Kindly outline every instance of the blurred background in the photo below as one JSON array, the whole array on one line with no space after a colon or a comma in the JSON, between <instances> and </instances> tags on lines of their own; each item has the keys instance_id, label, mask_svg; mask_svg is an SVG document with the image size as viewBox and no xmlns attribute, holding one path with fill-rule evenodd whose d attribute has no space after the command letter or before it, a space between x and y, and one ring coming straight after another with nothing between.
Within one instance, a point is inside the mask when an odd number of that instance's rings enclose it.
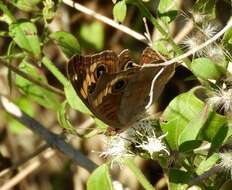
<instances>
[{"instance_id":1,"label":"blurred background","mask_svg":"<svg viewBox=\"0 0 232 190\"><path fill-rule=\"evenodd\" d=\"M0 190L2 185L12 180L15 175L22 174L22 179L13 189L34 190L48 190L52 189L57 190L73 189L78 190L82 190L86 189L86 181L89 175L87 171L75 165L63 155L55 150L47 149L42 145L46 144L41 139L0 109ZM66 5L62 3L57 8L53 19L49 26L49 31L56 31L61 30L70 32L77 37L81 46L81 51L83 55L96 53L106 49L111 49L118 53L124 49L129 49L136 61L146 45L128 35ZM59 133L63 131L57 121L57 113L39 105L32 99L21 93L15 85L15 77L12 73L12 84L9 84L8 76L8 69L0 64L0 93L9 96L27 113L52 131ZM193 80L184 80L191 76L191 72L183 67L179 67L175 75L164 91L158 110L163 110L171 100L176 95L186 91L198 83ZM107 161L99 157L99 153L104 149L105 136L103 134L94 136L85 139L71 135L69 138L70 143L80 150L98 165ZM180 45L185 36L177 37L186 27L190 27L189 32L193 30L188 24L191 11L195 1L191 0L179 0L179 12L174 22L170 26L170 32ZM160 166L155 161L136 158L136 162L141 168L143 172L152 184L159 190L167 189L164 176ZM113 167L112 170L113 179L120 181L124 187L133 190L142 190L142 188L129 170L126 168ZM112 14L113 4L111 0L80 0L75 1L97 12L110 18L113 18ZM79 133L95 128L94 120L85 115L73 110L69 110L69 119ZM146 31L142 17L137 8L129 5L128 8L126 18L123 24L142 34ZM65 72L66 59L63 55L55 43L48 41L43 51L64 74ZM231 15L231 6L223 0L218 0L216 6L216 21L220 27L224 26ZM63 86L43 67L38 69L46 75L49 84L58 88ZM8 1L4 1L7 5L11 6L14 14L17 19L24 18L31 18L31 13L25 12L13 7ZM10 38L0 36L0 56L5 54L9 45ZM158 31L154 29L153 25L148 22L147 25L151 35L152 40L160 39L161 37ZM156 8L159 2L151 0L147 4L152 14L157 16ZM8 25L0 21L0 31L7 30ZM43 22L37 24L38 32L42 34L43 28ZM11 169L7 172L6 169L14 166L16 162L20 167ZM13 64L17 65L18 61L13 61ZM62 98L58 98L61 103Z\"/></svg>"}]
</instances>

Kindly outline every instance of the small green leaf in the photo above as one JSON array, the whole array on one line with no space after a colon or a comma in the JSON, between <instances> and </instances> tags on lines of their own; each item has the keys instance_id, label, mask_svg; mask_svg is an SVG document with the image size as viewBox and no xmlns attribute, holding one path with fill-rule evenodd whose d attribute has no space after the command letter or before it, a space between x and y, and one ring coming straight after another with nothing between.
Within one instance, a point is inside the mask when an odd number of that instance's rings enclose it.
<instances>
[{"instance_id":1,"label":"small green leaf","mask_svg":"<svg viewBox=\"0 0 232 190\"><path fill-rule=\"evenodd\" d=\"M179 147L179 151L182 152L183 152L187 153L192 151L197 148L202 144L202 140L190 140L183 142Z\"/></svg>"},{"instance_id":2,"label":"small green leaf","mask_svg":"<svg viewBox=\"0 0 232 190\"><path fill-rule=\"evenodd\" d=\"M93 46L94 46L95 49L100 50L103 48L104 44L104 29L102 24L96 21L88 25L86 24L82 25L80 31L80 35L83 40L89 44Z\"/></svg>"},{"instance_id":3,"label":"small green leaf","mask_svg":"<svg viewBox=\"0 0 232 190\"><path fill-rule=\"evenodd\" d=\"M60 103L56 95L53 93L39 86L38 86L30 81L18 75L16 75L15 84L20 88L23 93L29 97L34 101L35 101L41 105L49 109L57 110ZM40 80L44 82L47 82L45 77L41 72L40 70L39 70L31 64L29 64L25 59L20 63L19 68L20 70L24 72L38 80Z\"/></svg>"},{"instance_id":4,"label":"small green leaf","mask_svg":"<svg viewBox=\"0 0 232 190\"><path fill-rule=\"evenodd\" d=\"M69 81L64 87L64 89L65 95L69 104L72 108L84 113L89 114L90 116L91 112L85 105L78 96L71 83Z\"/></svg>"},{"instance_id":5,"label":"small green leaf","mask_svg":"<svg viewBox=\"0 0 232 190\"><path fill-rule=\"evenodd\" d=\"M207 106L202 111L197 114L196 115L193 119L191 119L187 126L184 129L179 136L178 140L178 144L180 145L185 142L188 141L196 140L197 137L200 131L204 125L208 118L209 111Z\"/></svg>"},{"instance_id":6,"label":"small green leaf","mask_svg":"<svg viewBox=\"0 0 232 190\"><path fill-rule=\"evenodd\" d=\"M214 62L207 58L197 58L192 61L191 68L192 72L198 77L204 80L213 79L217 80L218 79L224 75L226 71L224 67L223 69L223 66L219 66L219 65L214 63Z\"/></svg>"},{"instance_id":7,"label":"small green leaf","mask_svg":"<svg viewBox=\"0 0 232 190\"><path fill-rule=\"evenodd\" d=\"M100 129L105 130L108 128L108 125L104 123L104 122L97 118L94 118L96 124Z\"/></svg>"},{"instance_id":8,"label":"small green leaf","mask_svg":"<svg viewBox=\"0 0 232 190\"><path fill-rule=\"evenodd\" d=\"M208 151L208 156L212 155L214 152L218 151L219 147L222 146L223 143L227 136L228 130L228 124L225 124L221 126L219 130L218 130L216 134L212 140L211 146L209 152Z\"/></svg>"},{"instance_id":9,"label":"small green leaf","mask_svg":"<svg viewBox=\"0 0 232 190\"><path fill-rule=\"evenodd\" d=\"M190 180L191 174L188 172L182 170L174 169L170 169L169 172L169 181L172 183L177 183L188 184L189 180Z\"/></svg>"},{"instance_id":10,"label":"small green leaf","mask_svg":"<svg viewBox=\"0 0 232 190\"><path fill-rule=\"evenodd\" d=\"M225 33L223 37L223 43L224 47L228 50L228 53L229 51L231 55L232 53L231 54L232 50L232 28L228 29Z\"/></svg>"},{"instance_id":11,"label":"small green leaf","mask_svg":"<svg viewBox=\"0 0 232 190\"><path fill-rule=\"evenodd\" d=\"M78 40L71 34L67 32L61 31L56 31L58 32L51 33L49 37L57 42L60 47L65 55L69 58L76 54L80 54L80 46Z\"/></svg>"},{"instance_id":12,"label":"small green leaf","mask_svg":"<svg viewBox=\"0 0 232 190\"><path fill-rule=\"evenodd\" d=\"M105 164L103 164L94 171L89 178L87 184L87 190L113 190L112 182L109 174L109 170L107 165Z\"/></svg>"},{"instance_id":13,"label":"small green leaf","mask_svg":"<svg viewBox=\"0 0 232 190\"><path fill-rule=\"evenodd\" d=\"M165 39L160 39L153 42L153 48L159 52L164 55L168 55L167 56L170 54L168 48L167 49L168 43Z\"/></svg>"},{"instance_id":14,"label":"small green leaf","mask_svg":"<svg viewBox=\"0 0 232 190\"><path fill-rule=\"evenodd\" d=\"M31 53L37 58L39 58L40 54L41 54L40 43L39 39L37 35L37 30L36 26L32 23L28 21L19 21L16 23L12 23L9 27L9 33L10 35L19 47Z\"/></svg>"},{"instance_id":15,"label":"small green leaf","mask_svg":"<svg viewBox=\"0 0 232 190\"><path fill-rule=\"evenodd\" d=\"M126 16L127 8L126 1L124 0L120 0L122 1L119 1L114 5L113 12L114 19L119 22L123 22Z\"/></svg>"},{"instance_id":16,"label":"small green leaf","mask_svg":"<svg viewBox=\"0 0 232 190\"><path fill-rule=\"evenodd\" d=\"M219 158L218 154L214 153L216 154L211 155L208 159L204 160L201 162L196 170L196 173L199 175L203 174L205 172L211 168L213 166L214 166L219 159Z\"/></svg>"},{"instance_id":17,"label":"small green leaf","mask_svg":"<svg viewBox=\"0 0 232 190\"><path fill-rule=\"evenodd\" d=\"M173 20L174 20L177 15L178 11L178 1L168 0L163 0L159 2L158 9L159 16L163 22L168 23L169 23Z\"/></svg>"},{"instance_id":18,"label":"small green leaf","mask_svg":"<svg viewBox=\"0 0 232 190\"><path fill-rule=\"evenodd\" d=\"M38 11L38 7L36 5L42 0L12 0L11 3L18 8L23 11L29 12L34 11Z\"/></svg>"},{"instance_id":19,"label":"small green leaf","mask_svg":"<svg viewBox=\"0 0 232 190\"><path fill-rule=\"evenodd\" d=\"M72 134L76 134L76 130L75 129L69 121L67 117L66 111L67 107L67 101L64 101L60 106L58 110L57 111L57 118L59 123L61 127L65 129L70 133Z\"/></svg>"},{"instance_id":20,"label":"small green leaf","mask_svg":"<svg viewBox=\"0 0 232 190\"><path fill-rule=\"evenodd\" d=\"M13 23L14 21L15 23L15 19L13 15L6 5L2 3L4 2L0 1L0 10L4 13L2 14L4 15L0 16L0 20L4 21L9 24Z\"/></svg>"}]
</instances>

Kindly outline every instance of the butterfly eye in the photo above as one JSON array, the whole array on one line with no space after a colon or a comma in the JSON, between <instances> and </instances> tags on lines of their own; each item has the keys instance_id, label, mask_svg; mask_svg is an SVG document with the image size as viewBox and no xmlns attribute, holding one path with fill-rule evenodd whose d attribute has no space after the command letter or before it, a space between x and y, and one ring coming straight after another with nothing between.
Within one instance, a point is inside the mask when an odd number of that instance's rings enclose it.
<instances>
[{"instance_id":1,"label":"butterfly eye","mask_svg":"<svg viewBox=\"0 0 232 190\"><path fill-rule=\"evenodd\" d=\"M112 92L115 93L119 92L121 90L125 87L126 83L126 81L122 79L121 79L117 81L113 86Z\"/></svg>"},{"instance_id":2,"label":"butterfly eye","mask_svg":"<svg viewBox=\"0 0 232 190\"><path fill-rule=\"evenodd\" d=\"M99 65L96 69L95 73L97 80L102 74L106 73L106 67L103 65Z\"/></svg>"}]
</instances>

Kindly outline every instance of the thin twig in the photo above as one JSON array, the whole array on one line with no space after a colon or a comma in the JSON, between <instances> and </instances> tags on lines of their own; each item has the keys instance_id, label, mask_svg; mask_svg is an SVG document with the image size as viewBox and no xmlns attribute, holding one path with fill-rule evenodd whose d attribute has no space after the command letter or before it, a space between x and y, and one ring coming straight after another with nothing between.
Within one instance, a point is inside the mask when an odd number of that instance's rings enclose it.
<instances>
[{"instance_id":1,"label":"thin twig","mask_svg":"<svg viewBox=\"0 0 232 190\"><path fill-rule=\"evenodd\" d=\"M0 65L1 64L5 66L10 69L17 74L26 79L41 87L54 93L59 95L64 96L64 92L59 89L56 88L41 81L37 80L33 77L20 70L14 66L3 61L0 61Z\"/></svg>"},{"instance_id":2,"label":"thin twig","mask_svg":"<svg viewBox=\"0 0 232 190\"><path fill-rule=\"evenodd\" d=\"M5 169L0 172L0 177L1 177L11 171L19 167L35 157L36 156L37 156L42 152L46 150L49 146L50 145L46 144L44 145L43 145L34 152L33 153L29 155L25 158L24 159L19 161L15 163L10 167Z\"/></svg>"},{"instance_id":3,"label":"thin twig","mask_svg":"<svg viewBox=\"0 0 232 190\"><path fill-rule=\"evenodd\" d=\"M210 39L203 43L197 47L193 49L192 49L185 53L177 57L159 64L146 64L142 66L145 67L151 67L164 66L171 65L171 64L179 62L185 58L191 55L196 53L198 51L204 48L215 41L223 35L226 31L232 27L232 18L225 27L214 36Z\"/></svg>"},{"instance_id":4,"label":"thin twig","mask_svg":"<svg viewBox=\"0 0 232 190\"><path fill-rule=\"evenodd\" d=\"M115 21L94 11L78 3L74 2L71 0L63 0L63 3L69 6L74 8L79 11L85 14L92 16L96 19L102 22L126 33L136 39L148 45L149 45L149 43L145 36L131 29L130 28L118 23Z\"/></svg>"},{"instance_id":5,"label":"thin twig","mask_svg":"<svg viewBox=\"0 0 232 190\"><path fill-rule=\"evenodd\" d=\"M217 173L222 171L222 168L219 166L217 165L213 167L212 168L201 175L191 180L188 185L191 186L196 185L202 183L202 181L203 181L207 179L211 176Z\"/></svg>"},{"instance_id":6,"label":"thin twig","mask_svg":"<svg viewBox=\"0 0 232 190\"><path fill-rule=\"evenodd\" d=\"M192 31L194 27L194 23L193 20L189 20L183 27L181 31L180 29L180 33L179 31L178 34L175 36L174 41L174 42L178 44Z\"/></svg>"},{"instance_id":7,"label":"thin twig","mask_svg":"<svg viewBox=\"0 0 232 190\"><path fill-rule=\"evenodd\" d=\"M97 165L86 157L78 150L77 150L69 144L65 142L65 140L60 136L56 134L55 134L47 129L41 124L19 109L19 107L14 104L8 99L4 96L0 95L0 108L2 108L3 109L18 121L26 126L31 130L42 138L52 147L56 148L60 151L64 153L65 155L71 159L77 164L84 168L90 172L92 172L97 166Z\"/></svg>"},{"instance_id":8,"label":"thin twig","mask_svg":"<svg viewBox=\"0 0 232 190\"><path fill-rule=\"evenodd\" d=\"M52 157L55 153L55 151L53 150L47 150L43 155L43 159L41 160L37 159L35 160L29 165L20 171L19 173L9 180L4 184L0 187L0 190L9 190L13 188L13 187L19 183L30 174L38 168L44 163L45 163L45 160L47 160Z\"/></svg>"}]
</instances>

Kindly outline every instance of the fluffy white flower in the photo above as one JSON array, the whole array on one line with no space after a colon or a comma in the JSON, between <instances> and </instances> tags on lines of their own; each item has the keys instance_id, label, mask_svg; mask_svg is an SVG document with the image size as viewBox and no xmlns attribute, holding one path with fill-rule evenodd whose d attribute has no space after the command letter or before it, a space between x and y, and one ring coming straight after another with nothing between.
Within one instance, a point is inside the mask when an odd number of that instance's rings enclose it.
<instances>
[{"instance_id":1,"label":"fluffy white flower","mask_svg":"<svg viewBox=\"0 0 232 190\"><path fill-rule=\"evenodd\" d=\"M211 24L213 23L204 23L202 26L202 31L208 38L212 38L218 31L219 27L216 25Z\"/></svg>"},{"instance_id":2,"label":"fluffy white flower","mask_svg":"<svg viewBox=\"0 0 232 190\"><path fill-rule=\"evenodd\" d=\"M230 173L232 177L232 153L230 152L223 152L225 153L221 153L219 154L220 160L219 166L223 168L227 171L230 172Z\"/></svg>"},{"instance_id":3,"label":"fluffy white flower","mask_svg":"<svg viewBox=\"0 0 232 190\"><path fill-rule=\"evenodd\" d=\"M117 163L122 163L125 158L132 157L134 156L133 152L130 151L130 142L127 140L123 138L119 135L115 135L117 136L110 137L107 140L105 152L104 150L100 155L101 156L107 158L105 157L110 157L112 160L112 164Z\"/></svg>"},{"instance_id":4,"label":"fluffy white flower","mask_svg":"<svg viewBox=\"0 0 232 190\"><path fill-rule=\"evenodd\" d=\"M223 89L221 88L219 89L215 92L213 96L207 99L207 103L212 106L216 108L220 108L224 110L226 112L231 112L232 110L232 89Z\"/></svg>"},{"instance_id":5,"label":"fluffy white flower","mask_svg":"<svg viewBox=\"0 0 232 190\"><path fill-rule=\"evenodd\" d=\"M169 153L165 145L162 141L162 140L166 135L167 134L163 135L157 138L154 134L152 137L147 137L146 140L145 140L139 145L136 146L139 148L141 148L149 153L152 158L152 156L154 153L164 151L169 155Z\"/></svg>"}]
</instances>

